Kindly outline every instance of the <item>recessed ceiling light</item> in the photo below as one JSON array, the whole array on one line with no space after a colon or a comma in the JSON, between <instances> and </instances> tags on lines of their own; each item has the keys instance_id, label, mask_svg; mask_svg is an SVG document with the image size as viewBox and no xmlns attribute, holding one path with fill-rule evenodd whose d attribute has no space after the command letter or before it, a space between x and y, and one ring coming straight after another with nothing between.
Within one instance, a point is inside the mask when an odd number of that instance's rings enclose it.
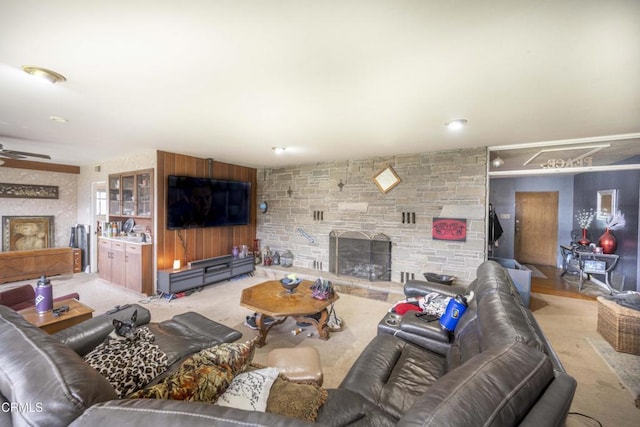
<instances>
[{"instance_id":1,"label":"recessed ceiling light","mask_svg":"<svg viewBox=\"0 0 640 427\"><path fill-rule=\"evenodd\" d=\"M28 66L24 65L26 66L22 66L23 71L33 76L38 77L47 81L51 83L55 83L62 82L66 81L66 78L62 75L54 71L46 69L41 67L32 66Z\"/></svg>"},{"instance_id":2,"label":"recessed ceiling light","mask_svg":"<svg viewBox=\"0 0 640 427\"><path fill-rule=\"evenodd\" d=\"M455 119L444 124L448 127L449 130L459 130L463 128L467 124L467 120L465 119Z\"/></svg>"},{"instance_id":3,"label":"recessed ceiling light","mask_svg":"<svg viewBox=\"0 0 640 427\"><path fill-rule=\"evenodd\" d=\"M59 116L50 116L50 120L55 121L53 122L63 123L67 123L68 121L67 119Z\"/></svg>"},{"instance_id":4,"label":"recessed ceiling light","mask_svg":"<svg viewBox=\"0 0 640 427\"><path fill-rule=\"evenodd\" d=\"M276 146L277 147L272 147L272 150L277 154L282 154L286 149L286 147L282 147Z\"/></svg>"}]
</instances>

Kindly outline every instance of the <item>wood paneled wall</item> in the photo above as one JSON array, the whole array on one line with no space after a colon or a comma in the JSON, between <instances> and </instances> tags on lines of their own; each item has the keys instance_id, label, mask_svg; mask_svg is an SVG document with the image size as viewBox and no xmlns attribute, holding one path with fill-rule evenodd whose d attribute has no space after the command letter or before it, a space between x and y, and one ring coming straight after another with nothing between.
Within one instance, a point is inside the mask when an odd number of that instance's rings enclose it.
<instances>
[{"instance_id":1,"label":"wood paneled wall","mask_svg":"<svg viewBox=\"0 0 640 427\"><path fill-rule=\"evenodd\" d=\"M191 261L223 255L230 254L233 246L239 246L245 244L251 249L256 235L257 195L257 173L256 169L178 154L158 151L157 168L157 204L158 210L156 238L157 242L157 270L172 269L174 259L180 259L184 266ZM166 209L167 203L167 179L168 175L178 175L196 177L208 177L251 182L252 187L250 224L245 226L214 227L177 230L168 230Z\"/></svg>"}]
</instances>

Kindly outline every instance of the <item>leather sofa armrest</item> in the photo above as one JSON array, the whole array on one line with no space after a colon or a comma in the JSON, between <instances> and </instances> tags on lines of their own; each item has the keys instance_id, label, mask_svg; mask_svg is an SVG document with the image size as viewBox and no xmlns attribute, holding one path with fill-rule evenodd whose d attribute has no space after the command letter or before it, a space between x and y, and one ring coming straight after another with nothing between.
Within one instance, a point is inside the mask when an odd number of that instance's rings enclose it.
<instances>
[{"instance_id":1,"label":"leather sofa armrest","mask_svg":"<svg viewBox=\"0 0 640 427\"><path fill-rule=\"evenodd\" d=\"M239 331L221 324L194 312L187 312L175 316L170 320L184 326L195 332L207 337L212 337L222 342L234 342L242 338L242 333Z\"/></svg>"},{"instance_id":2,"label":"leather sofa armrest","mask_svg":"<svg viewBox=\"0 0 640 427\"><path fill-rule=\"evenodd\" d=\"M398 332L395 333L395 336L404 339L420 346L426 349L445 356L450 346L451 336L449 332L442 329L439 324L438 320L429 321L426 317L416 316L414 312L410 312L405 314L402 318Z\"/></svg>"},{"instance_id":3,"label":"leather sofa armrest","mask_svg":"<svg viewBox=\"0 0 640 427\"><path fill-rule=\"evenodd\" d=\"M555 425L564 425L571 406L577 385L576 380L572 377L565 373L556 371L554 374L555 378L547 388L544 393L526 415L519 425L525 427L531 427L545 425L551 425L553 419Z\"/></svg>"},{"instance_id":4,"label":"leather sofa armrest","mask_svg":"<svg viewBox=\"0 0 640 427\"><path fill-rule=\"evenodd\" d=\"M150 322L150 312L145 308L136 304L134 304L116 311L110 311L53 334L61 342L74 350L79 356L84 356L105 340L114 329L113 324L113 319L117 319L122 321L129 320L136 309L137 311L137 319L136 323L138 326L146 324Z\"/></svg>"},{"instance_id":5,"label":"leather sofa armrest","mask_svg":"<svg viewBox=\"0 0 640 427\"><path fill-rule=\"evenodd\" d=\"M458 294L465 294L467 291L467 287L460 285L447 285L418 280L409 280L404 285L404 293L406 297L414 297L423 296L432 292L436 292L448 296L454 297Z\"/></svg>"}]
</instances>

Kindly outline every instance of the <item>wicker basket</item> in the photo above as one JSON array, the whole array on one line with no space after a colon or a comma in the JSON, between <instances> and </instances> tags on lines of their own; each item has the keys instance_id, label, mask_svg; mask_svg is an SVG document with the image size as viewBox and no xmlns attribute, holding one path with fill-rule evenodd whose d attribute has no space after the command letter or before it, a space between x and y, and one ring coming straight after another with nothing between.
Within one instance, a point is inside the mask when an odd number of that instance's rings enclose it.
<instances>
[{"instance_id":1,"label":"wicker basket","mask_svg":"<svg viewBox=\"0 0 640 427\"><path fill-rule=\"evenodd\" d=\"M597 330L600 334L616 351L640 355L640 311L622 306L613 301L598 296L598 313Z\"/></svg>"}]
</instances>

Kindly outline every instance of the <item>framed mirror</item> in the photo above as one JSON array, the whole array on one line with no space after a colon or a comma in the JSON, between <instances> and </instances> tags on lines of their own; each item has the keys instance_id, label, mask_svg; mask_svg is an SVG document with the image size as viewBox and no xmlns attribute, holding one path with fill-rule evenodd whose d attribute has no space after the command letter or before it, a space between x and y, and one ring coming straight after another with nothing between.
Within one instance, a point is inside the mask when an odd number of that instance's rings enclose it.
<instances>
[{"instance_id":1,"label":"framed mirror","mask_svg":"<svg viewBox=\"0 0 640 427\"><path fill-rule=\"evenodd\" d=\"M597 191L597 218L602 220L606 220L617 211L617 189L611 189L609 190L603 190Z\"/></svg>"},{"instance_id":2,"label":"framed mirror","mask_svg":"<svg viewBox=\"0 0 640 427\"><path fill-rule=\"evenodd\" d=\"M401 178L397 174L391 166L388 166L376 174L373 178L376 184L381 192L386 193L401 182Z\"/></svg>"}]
</instances>

